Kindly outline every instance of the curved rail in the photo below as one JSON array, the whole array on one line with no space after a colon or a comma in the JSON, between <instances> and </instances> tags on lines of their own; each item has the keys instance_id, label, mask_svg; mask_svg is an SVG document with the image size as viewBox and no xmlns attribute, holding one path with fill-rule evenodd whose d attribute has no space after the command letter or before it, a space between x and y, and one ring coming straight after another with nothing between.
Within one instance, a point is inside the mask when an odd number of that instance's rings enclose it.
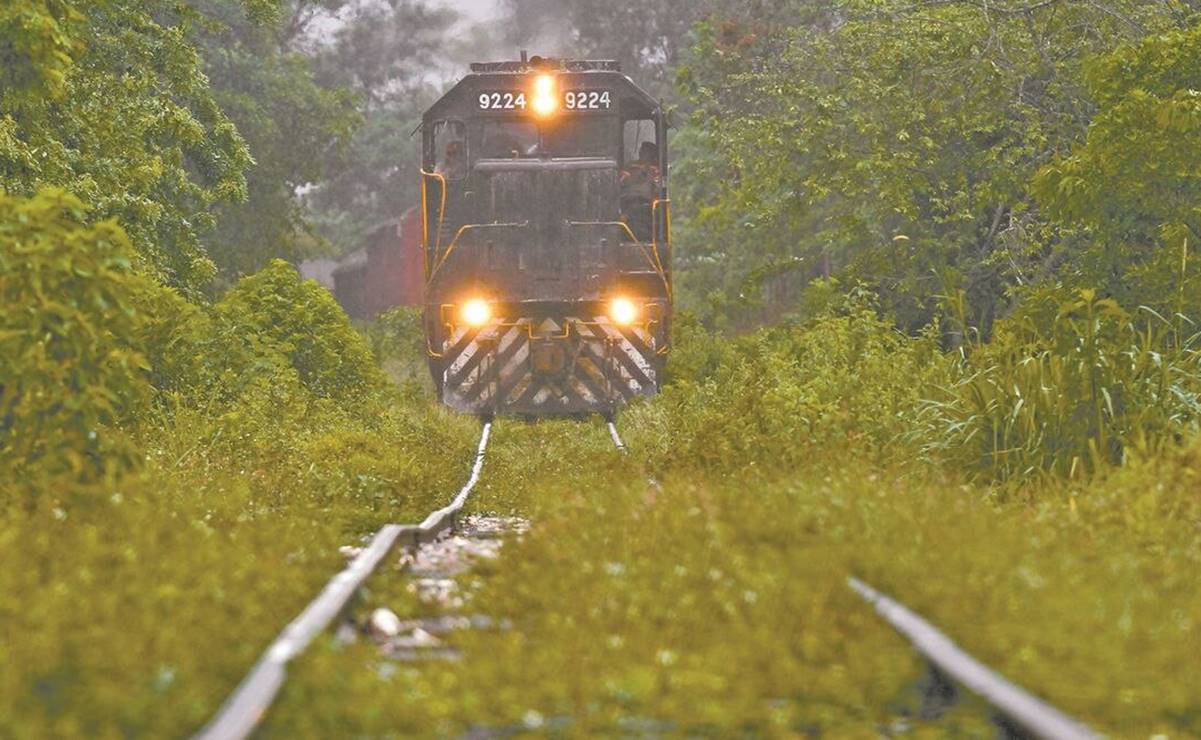
<instances>
[{"instance_id":1,"label":"curved rail","mask_svg":"<svg viewBox=\"0 0 1201 740\"><path fill-rule=\"evenodd\" d=\"M491 422L486 422L483 427L470 477L449 505L432 513L419 525L388 524L381 528L358 556L329 582L318 596L277 637L207 725L194 736L198 740L227 740L247 738L262 719L277 695L284 681L288 662L303 651L346 607L360 587L400 541L413 546L431 541L451 527L480 477L491 432Z\"/></svg>"},{"instance_id":2,"label":"curved rail","mask_svg":"<svg viewBox=\"0 0 1201 740\"><path fill-rule=\"evenodd\" d=\"M944 634L916 613L856 578L850 577L847 584L863 599L874 606L878 614L907 639L936 669L984 699L1004 720L1032 737L1059 740L1098 740L1101 736L1090 728L1020 688L975 659Z\"/></svg>"},{"instance_id":3,"label":"curved rail","mask_svg":"<svg viewBox=\"0 0 1201 740\"><path fill-rule=\"evenodd\" d=\"M611 438L618 450L624 453L628 450L619 435L615 423L612 421L608 421L607 424Z\"/></svg>"}]
</instances>

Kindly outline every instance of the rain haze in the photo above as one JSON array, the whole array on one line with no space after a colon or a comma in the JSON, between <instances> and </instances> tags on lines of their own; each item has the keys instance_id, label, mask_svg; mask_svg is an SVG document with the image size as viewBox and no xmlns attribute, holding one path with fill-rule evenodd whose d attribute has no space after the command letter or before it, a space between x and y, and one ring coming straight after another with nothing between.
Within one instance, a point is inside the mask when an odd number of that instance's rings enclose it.
<instances>
[{"instance_id":1,"label":"rain haze","mask_svg":"<svg viewBox=\"0 0 1201 740\"><path fill-rule=\"evenodd\" d=\"M497 0L444 0L441 4L456 10L465 16L478 21L486 20L496 17L500 11L497 5Z\"/></svg>"},{"instance_id":2,"label":"rain haze","mask_svg":"<svg viewBox=\"0 0 1201 740\"><path fill-rule=\"evenodd\" d=\"M0 0L0 596L0 738L630 737L1201 738L1201 64L1200 0Z\"/></svg>"}]
</instances>

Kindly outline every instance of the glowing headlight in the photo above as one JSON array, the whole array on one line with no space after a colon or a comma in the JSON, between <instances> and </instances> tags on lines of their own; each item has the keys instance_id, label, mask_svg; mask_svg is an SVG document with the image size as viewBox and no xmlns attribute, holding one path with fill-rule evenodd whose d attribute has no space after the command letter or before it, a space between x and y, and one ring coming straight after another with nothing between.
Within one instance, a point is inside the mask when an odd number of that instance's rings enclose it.
<instances>
[{"instance_id":1,"label":"glowing headlight","mask_svg":"<svg viewBox=\"0 0 1201 740\"><path fill-rule=\"evenodd\" d=\"M534 81L532 107L537 116L549 116L556 112L559 106L556 86L554 76L547 74L537 75Z\"/></svg>"},{"instance_id":2,"label":"glowing headlight","mask_svg":"<svg viewBox=\"0 0 1201 740\"><path fill-rule=\"evenodd\" d=\"M609 315L614 322L620 325L629 325L633 323L637 320L639 312L637 307L634 302L627 298L619 297L614 299L610 305Z\"/></svg>"},{"instance_id":3,"label":"glowing headlight","mask_svg":"<svg viewBox=\"0 0 1201 740\"><path fill-rule=\"evenodd\" d=\"M461 316L464 322L473 327L480 327L486 324L491 319L492 313L490 305L484 300L476 298L470 300L463 304L461 311Z\"/></svg>"}]
</instances>

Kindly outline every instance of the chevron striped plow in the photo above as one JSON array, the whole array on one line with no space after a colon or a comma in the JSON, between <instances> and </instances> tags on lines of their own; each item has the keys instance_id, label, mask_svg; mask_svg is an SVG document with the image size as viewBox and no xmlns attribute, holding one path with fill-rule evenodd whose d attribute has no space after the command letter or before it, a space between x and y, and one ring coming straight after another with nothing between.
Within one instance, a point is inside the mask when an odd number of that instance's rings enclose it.
<instances>
[{"instance_id":1,"label":"chevron striped plow","mask_svg":"<svg viewBox=\"0 0 1201 740\"><path fill-rule=\"evenodd\" d=\"M593 301L573 303L497 305L488 320L475 328L465 322L447 321L435 373L444 404L465 413L546 416L597 413L612 415L622 403L639 396L654 396L660 382L666 338L661 305L649 302L638 307L638 319L619 325L604 302Z\"/></svg>"}]
</instances>

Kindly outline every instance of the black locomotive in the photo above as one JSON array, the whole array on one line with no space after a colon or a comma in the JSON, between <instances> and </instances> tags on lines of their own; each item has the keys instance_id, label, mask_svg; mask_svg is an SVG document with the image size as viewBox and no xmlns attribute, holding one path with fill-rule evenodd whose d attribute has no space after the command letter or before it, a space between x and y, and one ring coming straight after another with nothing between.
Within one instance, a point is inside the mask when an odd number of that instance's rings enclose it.
<instances>
[{"instance_id":1,"label":"black locomotive","mask_svg":"<svg viewBox=\"0 0 1201 740\"><path fill-rule=\"evenodd\" d=\"M520 61L471 64L471 72L427 111L423 119L422 209L426 283L424 320L430 368L442 402L457 410L484 415L503 413L536 416L600 413L611 416L624 400L656 393L670 342L672 289L666 117L661 105L621 73L617 62L524 58Z\"/></svg>"}]
</instances>

